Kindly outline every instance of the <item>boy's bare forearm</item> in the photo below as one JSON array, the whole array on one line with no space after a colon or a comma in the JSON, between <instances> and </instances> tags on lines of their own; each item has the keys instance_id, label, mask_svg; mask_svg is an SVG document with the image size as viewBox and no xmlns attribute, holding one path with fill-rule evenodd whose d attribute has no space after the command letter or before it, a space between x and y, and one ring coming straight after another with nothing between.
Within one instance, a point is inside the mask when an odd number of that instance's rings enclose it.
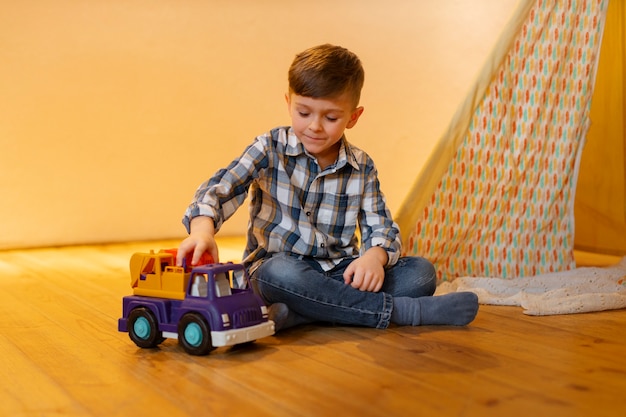
<instances>
[{"instance_id":1,"label":"boy's bare forearm","mask_svg":"<svg viewBox=\"0 0 626 417\"><path fill-rule=\"evenodd\" d=\"M366 254L369 256L373 256L377 258L380 262L383 267L387 265L389 258L388 254L386 250L379 246L374 246L367 250L364 255Z\"/></svg>"},{"instance_id":2,"label":"boy's bare forearm","mask_svg":"<svg viewBox=\"0 0 626 417\"><path fill-rule=\"evenodd\" d=\"M210 217L206 216L197 216L192 219L190 223L190 235L195 234L207 234L213 237L215 234L214 224L214 220Z\"/></svg>"}]
</instances>

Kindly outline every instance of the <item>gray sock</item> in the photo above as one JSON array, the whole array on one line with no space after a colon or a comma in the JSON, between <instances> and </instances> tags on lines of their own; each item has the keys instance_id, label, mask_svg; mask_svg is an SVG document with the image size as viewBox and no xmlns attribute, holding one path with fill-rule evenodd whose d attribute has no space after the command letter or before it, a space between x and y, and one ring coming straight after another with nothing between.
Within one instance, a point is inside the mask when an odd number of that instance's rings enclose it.
<instances>
[{"instance_id":1,"label":"gray sock","mask_svg":"<svg viewBox=\"0 0 626 417\"><path fill-rule=\"evenodd\" d=\"M401 325L410 325L414 326L423 325L455 325L459 326L466 325L473 321L478 311L478 299L477 295L471 292L460 292L437 296L428 296L416 298L404 297L396 297L392 300L394 304L392 312L391 321L396 324Z\"/></svg>"},{"instance_id":2,"label":"gray sock","mask_svg":"<svg viewBox=\"0 0 626 417\"><path fill-rule=\"evenodd\" d=\"M268 307L268 319L274 321L275 325L275 331L278 332L282 328L283 328L288 317L289 311L288 307L282 303L274 303Z\"/></svg>"},{"instance_id":3,"label":"gray sock","mask_svg":"<svg viewBox=\"0 0 626 417\"><path fill-rule=\"evenodd\" d=\"M304 324L314 322L290 310L286 304L282 303L273 303L268 308L268 319L275 322L275 333L282 329L286 329L300 324Z\"/></svg>"}]
</instances>

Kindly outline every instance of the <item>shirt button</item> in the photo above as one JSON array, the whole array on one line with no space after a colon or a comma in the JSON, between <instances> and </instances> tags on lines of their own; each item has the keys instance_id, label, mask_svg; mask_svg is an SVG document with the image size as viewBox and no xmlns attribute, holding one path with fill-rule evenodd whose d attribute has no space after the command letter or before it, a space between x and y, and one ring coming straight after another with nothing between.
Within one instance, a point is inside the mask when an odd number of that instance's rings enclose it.
<instances>
[{"instance_id":1,"label":"shirt button","mask_svg":"<svg viewBox=\"0 0 626 417\"><path fill-rule=\"evenodd\" d=\"M323 243L321 243L320 247L323 248L325 247L325 244Z\"/></svg>"},{"instance_id":2,"label":"shirt button","mask_svg":"<svg viewBox=\"0 0 626 417\"><path fill-rule=\"evenodd\" d=\"M304 214L306 214L306 216L311 216L311 213L312 212L308 211Z\"/></svg>"}]
</instances>

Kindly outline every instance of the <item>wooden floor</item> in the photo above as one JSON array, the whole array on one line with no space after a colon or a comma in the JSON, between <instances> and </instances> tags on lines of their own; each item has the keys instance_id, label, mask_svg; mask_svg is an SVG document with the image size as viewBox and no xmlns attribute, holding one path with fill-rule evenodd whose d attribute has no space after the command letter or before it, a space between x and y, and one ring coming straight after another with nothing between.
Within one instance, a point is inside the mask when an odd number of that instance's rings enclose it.
<instances>
[{"instance_id":1,"label":"wooden floor","mask_svg":"<svg viewBox=\"0 0 626 417\"><path fill-rule=\"evenodd\" d=\"M383 330L313 325L294 329L244 347L220 348L203 358L186 355L175 341L168 340L155 350L140 350L117 327L122 297L130 292L127 266L130 255L137 251L175 247L177 242L145 243L0 252L0 358L0 416L333 416L626 416L626 310L562 316L529 317L516 307L481 306L477 319L469 327L395 327ZM231 254L222 245L222 261Z\"/></svg>"}]
</instances>

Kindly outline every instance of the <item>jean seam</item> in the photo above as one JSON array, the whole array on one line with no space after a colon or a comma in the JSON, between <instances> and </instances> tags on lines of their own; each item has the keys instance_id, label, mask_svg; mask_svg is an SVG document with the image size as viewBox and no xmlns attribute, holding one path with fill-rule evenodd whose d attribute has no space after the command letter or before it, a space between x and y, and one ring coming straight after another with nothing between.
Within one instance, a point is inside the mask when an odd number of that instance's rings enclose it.
<instances>
[{"instance_id":1,"label":"jean seam","mask_svg":"<svg viewBox=\"0 0 626 417\"><path fill-rule=\"evenodd\" d=\"M383 292L384 297L383 312L381 315L381 318L376 328L379 329L386 329L389 325L391 320L391 316L393 305L393 297L389 294Z\"/></svg>"}]
</instances>

